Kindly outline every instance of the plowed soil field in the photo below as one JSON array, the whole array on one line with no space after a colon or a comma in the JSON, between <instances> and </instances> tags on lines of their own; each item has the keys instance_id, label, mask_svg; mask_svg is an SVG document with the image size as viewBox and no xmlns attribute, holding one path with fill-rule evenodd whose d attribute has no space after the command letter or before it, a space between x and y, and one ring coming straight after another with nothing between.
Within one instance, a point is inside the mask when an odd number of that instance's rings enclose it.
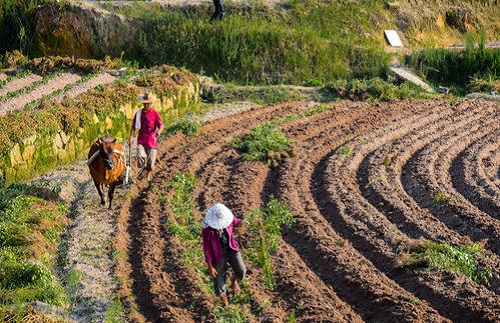
<instances>
[{"instance_id":1,"label":"plowed soil field","mask_svg":"<svg viewBox=\"0 0 500 323\"><path fill-rule=\"evenodd\" d=\"M244 218L247 211L265 206L271 193L294 214L295 222L279 239L280 250L272 254L271 260L276 278L276 287L271 291L260 282L260 269L250 266L247 278L252 301L248 320L254 322L288 322L293 312L295 322L498 322L500 315L499 281L500 223L500 104L493 102L467 100L456 103L438 99L424 102L402 101L372 105L347 101L329 103L332 109L284 123L279 127L294 143L296 156L273 168L262 163L245 161L231 143L232 138L259 124L300 114L318 104L301 102L283 103L254 109L210 122L202 126L202 135L191 137L178 134L163 141L159 150L158 168L153 181L132 186L130 197L121 207L118 240L128 255L117 269L117 274L128 278L131 283L122 287L122 294L134 296L128 300L136 306L138 320L153 322L214 322L217 318L211 313L218 301L201 288L201 276L184 261L185 250L178 238L167 233L164 226L173 216L168 204L158 202L160 189L178 173L193 173L197 179L194 197L196 219L201 222L207 208L218 202L226 204L239 217ZM477 284L465 276L449 271L428 271L422 268L402 266L401 255L406 248L421 238L457 246L474 242L483 242L488 256L485 265L492 269L493 277L489 286ZM432 202L439 192L447 197L447 204ZM243 229L238 236L244 247L247 234Z\"/></svg>"}]
</instances>

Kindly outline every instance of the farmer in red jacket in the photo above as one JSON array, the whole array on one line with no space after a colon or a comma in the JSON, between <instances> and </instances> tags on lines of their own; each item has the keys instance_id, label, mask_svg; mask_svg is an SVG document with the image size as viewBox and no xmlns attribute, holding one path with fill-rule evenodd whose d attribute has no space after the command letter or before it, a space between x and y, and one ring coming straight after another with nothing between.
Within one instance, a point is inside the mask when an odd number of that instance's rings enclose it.
<instances>
[{"instance_id":1,"label":"farmer in red jacket","mask_svg":"<svg viewBox=\"0 0 500 323\"><path fill-rule=\"evenodd\" d=\"M213 277L215 294L220 297L224 304L228 304L226 284L228 264L230 265L234 272L231 278L231 282L233 295L238 295L241 291L238 282L243 279L246 272L246 268L241 255L238 244L233 235L233 228L241 222L242 220L235 217L231 211L224 205L218 203L209 208L205 215L203 223L202 236L205 259L208 265L209 273Z\"/></svg>"},{"instance_id":2,"label":"farmer in red jacket","mask_svg":"<svg viewBox=\"0 0 500 323\"><path fill-rule=\"evenodd\" d=\"M137 111L132 122L128 144L130 146L137 130L138 131L137 142L137 153L139 168L143 169L144 174L149 182L152 178L151 173L155 167L158 139L164 128L164 125L158 112L152 108L152 103L157 100L152 93L146 91L144 94L139 96L138 99L143 105L143 109Z\"/></svg>"}]
</instances>

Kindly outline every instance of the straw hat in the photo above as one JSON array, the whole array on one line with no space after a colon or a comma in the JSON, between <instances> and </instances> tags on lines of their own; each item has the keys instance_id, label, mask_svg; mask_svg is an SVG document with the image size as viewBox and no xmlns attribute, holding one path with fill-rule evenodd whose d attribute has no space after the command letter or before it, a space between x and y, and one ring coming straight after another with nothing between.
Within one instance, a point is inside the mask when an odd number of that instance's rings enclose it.
<instances>
[{"instance_id":1,"label":"straw hat","mask_svg":"<svg viewBox=\"0 0 500 323\"><path fill-rule=\"evenodd\" d=\"M147 103L151 103L155 101L156 101L156 97L151 93L149 92L151 91L146 90L143 95L139 95L138 98L139 101L144 104Z\"/></svg>"},{"instance_id":2,"label":"straw hat","mask_svg":"<svg viewBox=\"0 0 500 323\"><path fill-rule=\"evenodd\" d=\"M223 204L217 203L208 209L205 215L205 223L209 226L215 229L221 229L225 228L231 224L233 220L234 216L232 212Z\"/></svg>"}]
</instances>

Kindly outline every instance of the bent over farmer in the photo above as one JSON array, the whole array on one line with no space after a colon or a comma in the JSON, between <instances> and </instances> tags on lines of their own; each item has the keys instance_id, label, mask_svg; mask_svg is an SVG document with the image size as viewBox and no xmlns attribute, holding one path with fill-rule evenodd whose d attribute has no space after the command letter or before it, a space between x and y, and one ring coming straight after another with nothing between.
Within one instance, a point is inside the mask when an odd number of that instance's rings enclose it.
<instances>
[{"instance_id":1,"label":"bent over farmer","mask_svg":"<svg viewBox=\"0 0 500 323\"><path fill-rule=\"evenodd\" d=\"M138 165L142 170L140 176L143 170L144 174L148 181L152 181L152 174L151 174L155 167L158 139L164 128L164 125L158 112L152 108L152 103L157 100L154 95L146 90L144 94L139 96L138 100L143 104L143 108L135 113L132 123L128 143L130 146L137 130L138 131L137 142L137 149Z\"/></svg>"},{"instance_id":2,"label":"bent over farmer","mask_svg":"<svg viewBox=\"0 0 500 323\"><path fill-rule=\"evenodd\" d=\"M220 297L225 306L228 304L227 290L226 286L228 263L234 272L231 278L232 291L233 295L238 295L241 291L238 281L242 280L246 272L246 268L241 255L238 244L233 235L233 228L239 224L242 220L234 216L233 214L225 205L218 203L209 208L205 215L202 227L202 236L204 253L210 275L213 277L215 295Z\"/></svg>"}]
</instances>

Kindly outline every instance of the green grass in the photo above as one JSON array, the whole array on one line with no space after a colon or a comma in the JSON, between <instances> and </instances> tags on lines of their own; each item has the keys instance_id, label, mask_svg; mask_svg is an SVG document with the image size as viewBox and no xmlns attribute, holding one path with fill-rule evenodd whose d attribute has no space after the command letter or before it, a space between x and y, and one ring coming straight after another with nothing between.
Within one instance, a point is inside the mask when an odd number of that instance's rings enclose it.
<instances>
[{"instance_id":1,"label":"green grass","mask_svg":"<svg viewBox=\"0 0 500 323\"><path fill-rule=\"evenodd\" d=\"M485 267L480 264L479 259L485 256L481 243L476 243L459 247L454 247L444 243L438 243L427 241L410 252L410 256L408 262L409 265L424 265L431 270L448 270L463 274L471 279L475 282L480 284L489 285L492 274L491 269Z\"/></svg>"},{"instance_id":2,"label":"green grass","mask_svg":"<svg viewBox=\"0 0 500 323\"><path fill-rule=\"evenodd\" d=\"M496 48L485 48L485 35L483 33L478 36L469 33L465 50L448 50L444 48L428 47L411 55L410 65L422 75L426 79L431 82L438 85L450 86L450 90L455 94L460 95L466 94L470 90L498 90L500 73L499 65L500 59L500 49Z\"/></svg>"},{"instance_id":3,"label":"green grass","mask_svg":"<svg viewBox=\"0 0 500 323\"><path fill-rule=\"evenodd\" d=\"M203 98L210 103L219 103L241 101L247 101L254 102L258 104L267 104L288 101L301 100L305 99L305 95L293 87L289 87L281 85L255 87L257 86L238 86L234 84L224 84L224 85L210 92L207 97Z\"/></svg>"},{"instance_id":4,"label":"green grass","mask_svg":"<svg viewBox=\"0 0 500 323\"><path fill-rule=\"evenodd\" d=\"M213 8L206 6L187 10L174 8L166 11L156 4L146 5L133 2L129 8L120 9L109 7L109 9L131 16L137 16L153 22L151 30L146 30L141 35L136 53L129 53L129 59L138 59L141 64L150 66L166 62L178 66L184 66L196 73L209 75L222 82L234 82L241 85L254 84L324 84L333 79L383 76L391 56L384 52L385 40L373 28L374 20L381 27L386 21L380 13L383 9L382 3L372 2L370 11L354 3L321 2L308 0L303 2L293 1L277 10L263 5L241 6L230 2L225 4L228 14L224 21L211 24L207 22ZM358 33L364 33L367 37L358 38ZM355 20L357 28L351 28Z\"/></svg>"},{"instance_id":5,"label":"green grass","mask_svg":"<svg viewBox=\"0 0 500 323\"><path fill-rule=\"evenodd\" d=\"M52 259L55 254L56 246L59 241L59 234L64 227L67 209L64 205L51 201L59 188L49 188L45 182L36 182L32 184L15 184L0 189L0 304L23 304L36 300L59 306L65 304L67 297L58 280L52 272Z\"/></svg>"}]
</instances>

